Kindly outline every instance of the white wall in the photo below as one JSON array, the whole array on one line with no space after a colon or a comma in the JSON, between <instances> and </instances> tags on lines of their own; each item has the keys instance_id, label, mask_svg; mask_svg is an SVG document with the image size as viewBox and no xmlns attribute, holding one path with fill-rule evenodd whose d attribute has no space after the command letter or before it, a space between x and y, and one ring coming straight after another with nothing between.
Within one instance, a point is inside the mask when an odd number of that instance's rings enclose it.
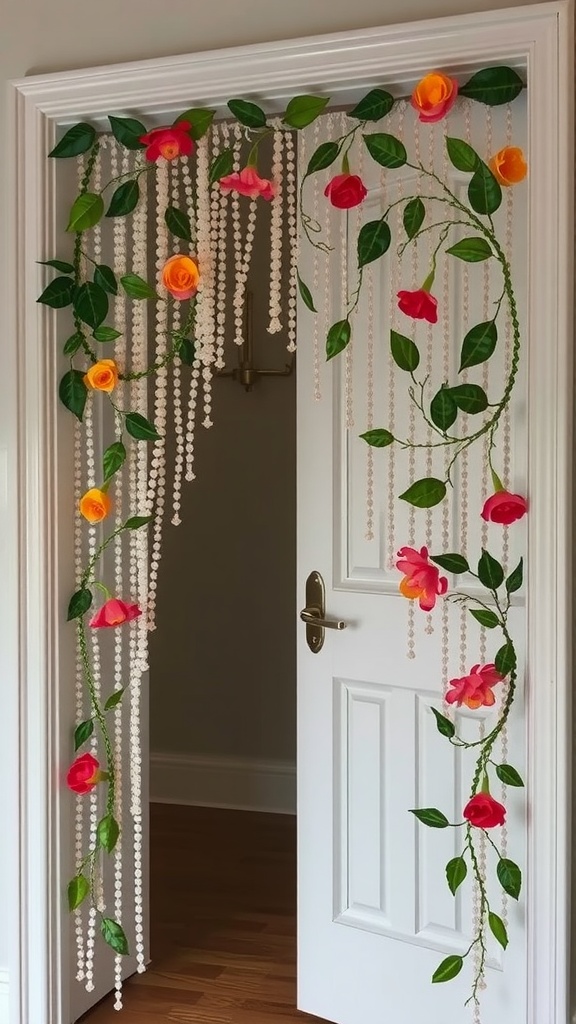
<instances>
[{"instance_id":1,"label":"white wall","mask_svg":"<svg viewBox=\"0 0 576 1024\"><path fill-rule=\"evenodd\" d=\"M427 17L494 9L519 4L485 0L405 0L401 7L391 0L357 0L353 5L347 0L293 0L290 4L258 0L224 0L211 4L172 0L162 6L155 0L39 0L3 0L1 16L0 47L0 77L2 81L30 74L239 44L385 24ZM2 734L0 743L1 813L4 820L13 820L18 797L17 728L18 718L17 695L14 684L16 649L14 619L15 572L13 555L17 538L17 515L12 503L3 501L0 478L0 558L4 585L0 593L0 616L7 639L0 647ZM17 896L18 835L4 834L0 854L0 901L3 922L11 919ZM13 404L7 402L0 407L0 453L14 433L15 399ZM14 939L0 926L0 966L16 966ZM7 159L4 104L0 104L0 153ZM16 468L12 460L7 467L8 494L15 493ZM0 222L7 214L9 198L5 192L6 172L0 172L3 191ZM0 253L0 288L4 281L3 262L11 257L2 246ZM5 358L1 370L6 377L14 376L14 369Z\"/></svg>"}]
</instances>

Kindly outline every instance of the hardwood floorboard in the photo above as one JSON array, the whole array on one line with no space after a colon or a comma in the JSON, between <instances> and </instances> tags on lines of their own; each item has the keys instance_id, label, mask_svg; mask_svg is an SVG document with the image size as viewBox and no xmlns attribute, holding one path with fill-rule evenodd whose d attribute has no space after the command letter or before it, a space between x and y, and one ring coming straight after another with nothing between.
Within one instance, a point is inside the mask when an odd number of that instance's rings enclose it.
<instances>
[{"instance_id":1,"label":"hardwood floorboard","mask_svg":"<svg viewBox=\"0 0 576 1024\"><path fill-rule=\"evenodd\" d=\"M296 844L295 821L291 816L153 804L151 808L151 963L148 971L129 980L124 987L124 1011L117 1015L111 995L81 1019L82 1024L275 1024L328 1024L320 1019L296 1011Z\"/></svg>"}]
</instances>

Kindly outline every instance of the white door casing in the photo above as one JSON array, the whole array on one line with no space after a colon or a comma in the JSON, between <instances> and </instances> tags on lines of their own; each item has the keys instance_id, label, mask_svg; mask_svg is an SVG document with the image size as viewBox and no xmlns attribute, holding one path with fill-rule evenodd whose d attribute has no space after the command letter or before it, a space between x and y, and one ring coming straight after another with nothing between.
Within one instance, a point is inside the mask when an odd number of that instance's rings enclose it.
<instances>
[{"instance_id":1,"label":"white door casing","mask_svg":"<svg viewBox=\"0 0 576 1024\"><path fill-rule=\"evenodd\" d=\"M58 225L53 166L45 158L61 126L86 118L101 125L107 111L139 113L162 121L162 113L181 108L183 99L218 106L235 93L259 97L272 111L297 92L319 89L343 100L374 82L397 88L433 67L471 67L500 62L528 64L531 86L528 124L532 147L529 189L528 317L532 337L547 343L531 345L528 357L528 440L531 507L528 662L529 672L527 787L531 802L528 836L527 923L527 1024L565 1024L568 1012L569 828L569 715L570 531L571 378L571 209L572 126L571 11L565 2L390 27L30 78L12 83L10 92L11 176L8 185L13 201L5 238L11 259L6 345L17 370L17 381L2 379L3 401L13 417L8 443L11 493L18 498L18 531L12 538L18 554L5 590L18 594L18 690L18 716L3 719L7 742L19 741L19 814L7 830L20 865L10 929L13 953L10 964L10 1024L69 1024L66 1003L73 963L64 942L61 857L61 771L70 757L59 734L59 680L56 667L62 657L62 612L68 592L61 570L58 521L63 499L53 485L56 475L52 440L57 416L55 323L49 311L36 303L41 278L30 271L36 259L52 255Z\"/></svg>"}]
</instances>

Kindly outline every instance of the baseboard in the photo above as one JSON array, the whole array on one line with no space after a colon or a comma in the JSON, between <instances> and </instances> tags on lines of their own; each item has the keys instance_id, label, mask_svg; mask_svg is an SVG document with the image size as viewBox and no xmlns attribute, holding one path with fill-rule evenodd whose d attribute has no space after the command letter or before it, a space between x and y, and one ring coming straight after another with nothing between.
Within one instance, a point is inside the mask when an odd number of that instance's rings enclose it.
<instances>
[{"instance_id":1,"label":"baseboard","mask_svg":"<svg viewBox=\"0 0 576 1024\"><path fill-rule=\"evenodd\" d=\"M293 763L281 761L160 753L151 753L150 762L150 798L152 802L171 803L292 814L296 813L296 769Z\"/></svg>"},{"instance_id":2,"label":"baseboard","mask_svg":"<svg viewBox=\"0 0 576 1024\"><path fill-rule=\"evenodd\" d=\"M9 1024L9 978L8 971L4 970L0 970L0 1024Z\"/></svg>"}]
</instances>

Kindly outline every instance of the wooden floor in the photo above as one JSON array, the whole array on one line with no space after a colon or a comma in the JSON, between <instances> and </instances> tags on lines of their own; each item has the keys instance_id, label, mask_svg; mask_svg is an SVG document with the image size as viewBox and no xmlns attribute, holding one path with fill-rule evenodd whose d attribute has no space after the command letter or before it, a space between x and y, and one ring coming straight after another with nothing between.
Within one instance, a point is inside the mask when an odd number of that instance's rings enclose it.
<instances>
[{"instance_id":1,"label":"wooden floor","mask_svg":"<svg viewBox=\"0 0 576 1024\"><path fill-rule=\"evenodd\" d=\"M131 979L125 986L123 1013L115 1013L111 996L82 1018L83 1024L191 1024L288 1024L292 1022L323 1024L319 1018L296 1012L296 941L295 937L296 865L295 819L289 816L154 804L151 811L151 966L147 973Z\"/></svg>"}]
</instances>

